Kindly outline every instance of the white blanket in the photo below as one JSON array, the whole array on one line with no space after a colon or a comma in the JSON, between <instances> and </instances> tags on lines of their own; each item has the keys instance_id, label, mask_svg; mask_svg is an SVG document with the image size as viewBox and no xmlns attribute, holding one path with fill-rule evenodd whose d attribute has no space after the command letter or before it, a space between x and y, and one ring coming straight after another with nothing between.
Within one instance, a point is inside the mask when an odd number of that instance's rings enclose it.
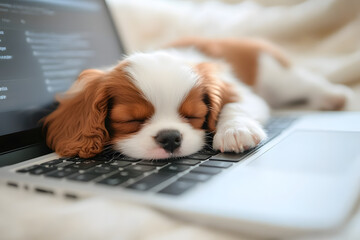
<instances>
[{"instance_id":1,"label":"white blanket","mask_svg":"<svg viewBox=\"0 0 360 240\"><path fill-rule=\"evenodd\" d=\"M316 71L334 82L349 84L358 92L348 108L352 110L360 110L360 0L323 0L295 1L281 0L245 1L234 3L198 1L132 0L108 0L126 46L129 52L156 48L182 36L234 37L245 36L265 37L281 45L288 53L295 63ZM0 187L0 239L82 239L86 240L97 239L216 239L228 240L233 239L249 239L240 235L181 221L149 208L128 203L99 198L92 198L76 201L70 201L27 193ZM342 228L325 236L301 236L296 240L325 239L360 239L360 209L355 209L354 214L347 224ZM225 2L236 2L229 0Z\"/></svg>"}]
</instances>

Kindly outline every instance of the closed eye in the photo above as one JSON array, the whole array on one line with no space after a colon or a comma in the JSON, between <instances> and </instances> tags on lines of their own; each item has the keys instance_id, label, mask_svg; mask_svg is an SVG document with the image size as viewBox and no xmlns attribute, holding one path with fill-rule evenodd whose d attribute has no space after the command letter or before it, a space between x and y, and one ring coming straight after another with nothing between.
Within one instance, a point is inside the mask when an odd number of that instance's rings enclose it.
<instances>
[{"instance_id":1,"label":"closed eye","mask_svg":"<svg viewBox=\"0 0 360 240\"><path fill-rule=\"evenodd\" d=\"M192 116L184 116L184 118L189 119L201 119L204 117Z\"/></svg>"},{"instance_id":2,"label":"closed eye","mask_svg":"<svg viewBox=\"0 0 360 240\"><path fill-rule=\"evenodd\" d=\"M200 119L200 117L188 116L184 118L191 119Z\"/></svg>"},{"instance_id":3,"label":"closed eye","mask_svg":"<svg viewBox=\"0 0 360 240\"><path fill-rule=\"evenodd\" d=\"M142 119L134 119L122 122L125 123L143 123L148 119L144 118Z\"/></svg>"},{"instance_id":4,"label":"closed eye","mask_svg":"<svg viewBox=\"0 0 360 240\"><path fill-rule=\"evenodd\" d=\"M205 120L205 115L204 117L191 115L184 115L183 117L184 121L192 125L193 127L197 129L201 129L203 125Z\"/></svg>"},{"instance_id":5,"label":"closed eye","mask_svg":"<svg viewBox=\"0 0 360 240\"><path fill-rule=\"evenodd\" d=\"M145 121L149 119L145 118L140 118L142 119L138 119L124 120L113 120L114 123L124 124L127 123L141 123L141 124L145 122Z\"/></svg>"}]
</instances>

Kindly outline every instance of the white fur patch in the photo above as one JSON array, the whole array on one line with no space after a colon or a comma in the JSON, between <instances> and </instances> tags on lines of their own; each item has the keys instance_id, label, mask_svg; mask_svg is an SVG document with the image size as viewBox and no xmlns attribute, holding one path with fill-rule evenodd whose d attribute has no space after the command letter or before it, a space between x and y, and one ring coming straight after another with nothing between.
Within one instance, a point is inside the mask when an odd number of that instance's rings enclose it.
<instances>
[{"instance_id":1,"label":"white fur patch","mask_svg":"<svg viewBox=\"0 0 360 240\"><path fill-rule=\"evenodd\" d=\"M177 110L180 104L198 80L198 76L193 71L190 65L184 64L183 60L175 55L164 51L159 51L150 54L142 53L138 53L131 56L127 59L130 63L126 70L131 76L134 81L134 83L143 93L148 101L152 103L155 108L155 117L172 114L177 114Z\"/></svg>"},{"instance_id":2,"label":"white fur patch","mask_svg":"<svg viewBox=\"0 0 360 240\"><path fill-rule=\"evenodd\" d=\"M311 109L322 110L338 110L346 106L347 101L351 98L351 93L350 89L344 86L333 84L320 75L307 69L302 68L298 66L290 66L289 68L285 68L278 63L274 58L267 54L261 54L259 60L259 66L257 84L255 88L256 92L268 102L272 107L281 107L289 103L298 101L299 100L305 100L308 102L307 107Z\"/></svg>"}]
</instances>

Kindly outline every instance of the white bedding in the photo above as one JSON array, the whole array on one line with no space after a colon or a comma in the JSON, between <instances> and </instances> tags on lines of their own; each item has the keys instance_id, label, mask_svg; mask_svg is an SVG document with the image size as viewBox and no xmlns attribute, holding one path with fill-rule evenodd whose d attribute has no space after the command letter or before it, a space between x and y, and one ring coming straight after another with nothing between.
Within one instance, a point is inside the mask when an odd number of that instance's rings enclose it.
<instances>
[{"instance_id":1,"label":"white bedding","mask_svg":"<svg viewBox=\"0 0 360 240\"><path fill-rule=\"evenodd\" d=\"M348 110L360 110L360 0L316 0L302 1L272 0L235 2L230 0L222 2L210 1L121 0L108 0L128 51L135 51L153 49L179 37L197 35L212 37L220 37L229 36L233 37L248 36L265 37L279 44L285 49L296 64L300 64L327 77L330 81L351 85L356 92ZM249 239L249 238L215 229L180 221L150 208L133 204L100 198L92 198L76 201L69 201L0 187L0 239L87 239L208 239ZM358 206L349 222L343 228L323 236L300 236L297 240L324 239L360 239L360 206Z\"/></svg>"}]
</instances>

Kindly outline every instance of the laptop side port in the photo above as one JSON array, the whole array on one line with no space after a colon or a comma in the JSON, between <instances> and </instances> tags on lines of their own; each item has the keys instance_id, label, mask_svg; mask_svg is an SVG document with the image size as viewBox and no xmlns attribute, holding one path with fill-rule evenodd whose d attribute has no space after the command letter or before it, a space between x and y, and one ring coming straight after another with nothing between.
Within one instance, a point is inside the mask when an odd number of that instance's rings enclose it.
<instances>
[{"instance_id":1,"label":"laptop side port","mask_svg":"<svg viewBox=\"0 0 360 240\"><path fill-rule=\"evenodd\" d=\"M46 194L54 195L54 192L50 190L42 188L36 187L34 188L35 192L39 193Z\"/></svg>"},{"instance_id":2,"label":"laptop side port","mask_svg":"<svg viewBox=\"0 0 360 240\"><path fill-rule=\"evenodd\" d=\"M64 197L68 199L72 199L73 200L78 199L78 196L74 194L70 193L64 193Z\"/></svg>"},{"instance_id":3,"label":"laptop side port","mask_svg":"<svg viewBox=\"0 0 360 240\"><path fill-rule=\"evenodd\" d=\"M18 188L19 187L17 183L13 182L7 182L7 186L14 187L14 188Z\"/></svg>"}]
</instances>

